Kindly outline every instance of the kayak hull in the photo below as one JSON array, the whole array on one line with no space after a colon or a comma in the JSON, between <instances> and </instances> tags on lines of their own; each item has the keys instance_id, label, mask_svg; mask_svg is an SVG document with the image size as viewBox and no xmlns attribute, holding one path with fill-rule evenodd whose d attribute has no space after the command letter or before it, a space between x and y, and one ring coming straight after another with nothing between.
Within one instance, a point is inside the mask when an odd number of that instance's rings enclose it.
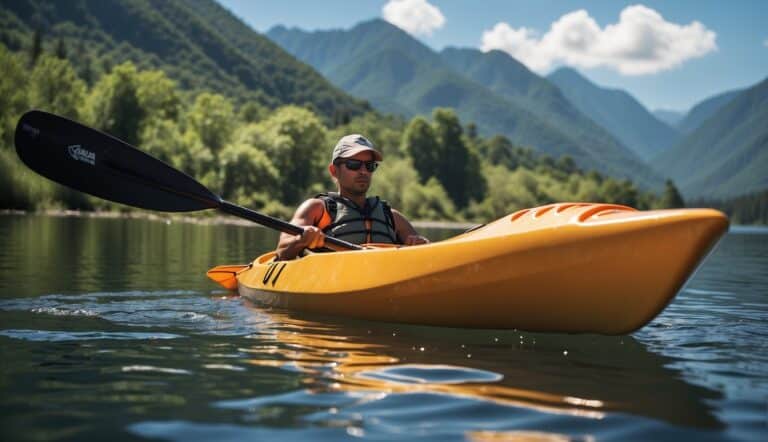
<instances>
[{"instance_id":1,"label":"kayak hull","mask_svg":"<svg viewBox=\"0 0 768 442\"><path fill-rule=\"evenodd\" d=\"M453 327L500 328L547 332L622 334L637 330L658 315L672 299L728 226L727 218L719 212L707 209L687 209L641 212L623 206L573 203L544 206L515 213L469 233L428 245L309 255L293 261L274 262L274 252L263 255L236 276L239 294L265 305L303 311L373 320Z\"/></svg>"}]
</instances>

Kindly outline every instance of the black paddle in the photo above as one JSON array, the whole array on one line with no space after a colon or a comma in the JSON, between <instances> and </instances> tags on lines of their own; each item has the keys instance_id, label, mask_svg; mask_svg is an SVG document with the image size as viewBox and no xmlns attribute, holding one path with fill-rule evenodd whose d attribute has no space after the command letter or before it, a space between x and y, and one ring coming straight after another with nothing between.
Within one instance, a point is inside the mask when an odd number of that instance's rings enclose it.
<instances>
[{"instance_id":1,"label":"black paddle","mask_svg":"<svg viewBox=\"0 0 768 442\"><path fill-rule=\"evenodd\" d=\"M116 138L68 119L46 112L34 110L22 115L15 130L15 144L18 155L27 166L42 176L82 192L108 200L140 208L169 212L180 212L216 209L286 233L297 235L303 232L302 228L273 217L239 206L224 200L191 177L161 161ZM362 249L361 246L331 237L326 237L325 242L343 249Z\"/></svg>"}]
</instances>

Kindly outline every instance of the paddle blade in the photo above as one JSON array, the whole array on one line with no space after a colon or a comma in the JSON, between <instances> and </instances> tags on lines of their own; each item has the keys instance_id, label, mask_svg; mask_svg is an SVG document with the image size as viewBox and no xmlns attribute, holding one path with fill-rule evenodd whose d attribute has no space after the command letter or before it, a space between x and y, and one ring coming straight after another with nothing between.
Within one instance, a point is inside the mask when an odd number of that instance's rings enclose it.
<instances>
[{"instance_id":1,"label":"paddle blade","mask_svg":"<svg viewBox=\"0 0 768 442\"><path fill-rule=\"evenodd\" d=\"M221 199L191 177L114 137L59 116L41 111L30 111L22 116L16 128L15 137L16 150L21 160L31 169L45 177L74 189L108 200L140 208L170 212L182 212L216 208L221 204Z\"/></svg>"},{"instance_id":2,"label":"paddle blade","mask_svg":"<svg viewBox=\"0 0 768 442\"><path fill-rule=\"evenodd\" d=\"M238 286L236 277L238 273L250 267L250 264L246 265L225 265L217 266L209 270L206 274L208 278L219 284L227 290L237 290Z\"/></svg>"}]
</instances>

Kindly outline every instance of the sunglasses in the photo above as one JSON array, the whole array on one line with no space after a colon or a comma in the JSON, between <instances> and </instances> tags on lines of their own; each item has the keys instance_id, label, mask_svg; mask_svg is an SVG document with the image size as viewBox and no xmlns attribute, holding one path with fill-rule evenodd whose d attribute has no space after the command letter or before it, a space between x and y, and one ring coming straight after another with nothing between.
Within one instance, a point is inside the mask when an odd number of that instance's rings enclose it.
<instances>
[{"instance_id":1,"label":"sunglasses","mask_svg":"<svg viewBox=\"0 0 768 442\"><path fill-rule=\"evenodd\" d=\"M345 164L346 168L352 171L358 170L364 165L368 172L372 173L379 167L379 163L375 161L365 161L350 159L344 160L337 160L336 164Z\"/></svg>"}]
</instances>

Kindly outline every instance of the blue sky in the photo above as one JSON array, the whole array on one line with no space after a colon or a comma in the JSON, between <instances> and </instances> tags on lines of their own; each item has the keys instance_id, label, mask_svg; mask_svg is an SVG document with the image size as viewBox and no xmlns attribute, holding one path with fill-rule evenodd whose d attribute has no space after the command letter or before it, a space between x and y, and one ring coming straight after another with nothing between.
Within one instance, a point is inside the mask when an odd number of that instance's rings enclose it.
<instances>
[{"instance_id":1,"label":"blue sky","mask_svg":"<svg viewBox=\"0 0 768 442\"><path fill-rule=\"evenodd\" d=\"M768 0L701 1L689 0L631 2L614 0L569 1L559 0L517 1L513 0L334 0L218 0L226 7L262 34L277 24L309 30L349 28L362 21L374 18L385 18L403 28L436 51L449 46L505 50L543 76L562 65L572 66L600 86L625 89L651 110L660 108L685 111L703 99L724 91L751 86L768 76Z\"/></svg>"}]
</instances>

